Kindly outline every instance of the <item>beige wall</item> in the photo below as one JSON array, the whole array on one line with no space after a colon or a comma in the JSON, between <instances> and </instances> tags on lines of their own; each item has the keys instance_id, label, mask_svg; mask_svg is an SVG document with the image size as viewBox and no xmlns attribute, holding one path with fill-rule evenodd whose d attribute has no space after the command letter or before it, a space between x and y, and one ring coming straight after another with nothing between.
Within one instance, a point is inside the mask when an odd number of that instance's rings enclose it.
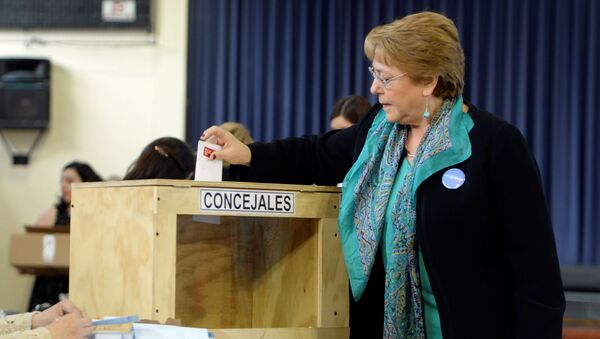
<instances>
[{"instance_id":1,"label":"beige wall","mask_svg":"<svg viewBox=\"0 0 600 339\"><path fill-rule=\"evenodd\" d=\"M34 223L38 215L56 201L59 193L59 176L63 165L74 159L88 162L104 177L111 175L122 175L144 146L154 139L163 136L184 137L187 40L187 0L154 0L154 33L136 32L100 32L91 30L87 32L62 31L44 32L0 31L0 57L48 57L52 62L51 85L51 126L35 150L28 166L14 166L4 144L0 148L0 309L25 310L32 284L31 276L21 276L8 263L9 237L11 233L22 232L23 225ZM32 132L4 131L15 146L23 151L32 139ZM23 42L33 36L49 41L47 45L35 44L27 45ZM115 40L124 46L116 47Z\"/></svg>"}]
</instances>

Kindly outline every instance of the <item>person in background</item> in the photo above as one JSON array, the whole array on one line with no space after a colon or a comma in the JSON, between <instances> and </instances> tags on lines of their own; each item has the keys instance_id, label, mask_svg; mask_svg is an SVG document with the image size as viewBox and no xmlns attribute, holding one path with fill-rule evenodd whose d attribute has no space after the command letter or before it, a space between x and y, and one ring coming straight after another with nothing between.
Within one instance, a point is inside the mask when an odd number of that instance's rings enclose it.
<instances>
[{"instance_id":1,"label":"person in background","mask_svg":"<svg viewBox=\"0 0 600 339\"><path fill-rule=\"evenodd\" d=\"M331 129L340 129L349 127L359 121L366 112L370 109L371 105L366 98L358 95L349 95L337 101L334 106L330 115L330 125Z\"/></svg>"},{"instance_id":2,"label":"person in background","mask_svg":"<svg viewBox=\"0 0 600 339\"><path fill-rule=\"evenodd\" d=\"M63 169L60 180L61 191L61 195L57 204L44 211L38 218L36 222L36 226L45 226L49 227L62 226L68 226L70 222L71 192L71 184L81 182L91 182L102 181L102 179L88 164L76 161L66 164Z\"/></svg>"},{"instance_id":3,"label":"person in background","mask_svg":"<svg viewBox=\"0 0 600 339\"><path fill-rule=\"evenodd\" d=\"M218 126L232 134L236 139L245 144L250 144L254 142L250 132L243 124L229 121ZM231 176L233 174L229 172L230 167L230 163L226 161L223 161L223 165L222 178L224 181L233 180L237 180L240 178L235 178Z\"/></svg>"},{"instance_id":4,"label":"person in background","mask_svg":"<svg viewBox=\"0 0 600 339\"><path fill-rule=\"evenodd\" d=\"M36 312L11 315L0 318L0 339L79 339L84 338L92 333L92 324L85 314L68 300L64 300L41 312Z\"/></svg>"},{"instance_id":5,"label":"person in background","mask_svg":"<svg viewBox=\"0 0 600 339\"><path fill-rule=\"evenodd\" d=\"M176 138L170 137L163 137L153 141L144 148L138 158L129 167L123 180L150 179L160 178L167 179L189 179L194 175L195 161L195 157L194 152L187 143Z\"/></svg>"},{"instance_id":6,"label":"person in background","mask_svg":"<svg viewBox=\"0 0 600 339\"><path fill-rule=\"evenodd\" d=\"M351 286L350 331L352 338L379 338L452 339L475 338L498 339L523 338L559 339L562 335L562 320L565 302L552 226L536 162L519 130L507 122L463 100L464 76L464 55L456 25L441 13L420 12L372 29L364 41L364 52L372 64L368 69L372 76L371 91L380 101L356 125L319 135L245 145L217 126L207 128L200 139L212 138L224 148L211 154L211 158L229 161L245 181L308 184L335 184L344 179L338 221L341 244Z\"/></svg>"},{"instance_id":7,"label":"person in background","mask_svg":"<svg viewBox=\"0 0 600 339\"><path fill-rule=\"evenodd\" d=\"M243 124L236 122L229 121L220 125L221 128L229 132L234 136L240 141L245 144L250 144L254 142L250 132Z\"/></svg>"},{"instance_id":8,"label":"person in background","mask_svg":"<svg viewBox=\"0 0 600 339\"><path fill-rule=\"evenodd\" d=\"M36 226L51 227L69 227L70 223L71 197L71 183L102 181L102 178L95 172L91 166L82 162L74 161L65 165L62 170L60 181L61 191L61 195L57 204L44 211L38 218L36 222ZM29 303L28 310L32 311L37 309L41 310L50 305L57 303L60 299L68 293L68 275L60 274L54 275L36 275Z\"/></svg>"}]
</instances>

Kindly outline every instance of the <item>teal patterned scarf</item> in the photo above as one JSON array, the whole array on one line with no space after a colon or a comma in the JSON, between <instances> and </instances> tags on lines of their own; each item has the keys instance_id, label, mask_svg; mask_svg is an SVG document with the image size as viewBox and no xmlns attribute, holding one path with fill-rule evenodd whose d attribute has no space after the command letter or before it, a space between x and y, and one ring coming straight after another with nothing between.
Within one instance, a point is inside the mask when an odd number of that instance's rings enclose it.
<instances>
[{"instance_id":1,"label":"teal patterned scarf","mask_svg":"<svg viewBox=\"0 0 600 339\"><path fill-rule=\"evenodd\" d=\"M384 221L392 188L401 163L401 158L408 130L405 126L385 120L385 113L382 109L374 120L360 155L344 179L341 206L338 220L344 256L354 299L359 300L367 283L377 251L380 245L385 271L384 338L425 338L421 294L421 285L419 277L416 226L416 191L419 185L432 174L444 168L463 161L470 156L471 149L468 133L474 124L469 115L462 112L462 96L443 101L441 109L432 120L419 146L411 167L405 177L397 197L392 215L393 225L386 225Z\"/></svg>"}]
</instances>

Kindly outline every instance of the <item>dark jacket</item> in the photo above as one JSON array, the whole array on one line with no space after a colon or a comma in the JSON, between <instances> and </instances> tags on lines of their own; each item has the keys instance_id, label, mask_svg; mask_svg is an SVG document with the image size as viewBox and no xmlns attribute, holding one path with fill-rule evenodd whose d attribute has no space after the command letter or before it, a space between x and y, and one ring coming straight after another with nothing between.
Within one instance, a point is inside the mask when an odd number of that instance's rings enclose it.
<instances>
[{"instance_id":1,"label":"dark jacket","mask_svg":"<svg viewBox=\"0 0 600 339\"><path fill-rule=\"evenodd\" d=\"M439 311L444 339L491 338L561 338L562 320L565 304L553 232L537 166L522 135L515 127L495 116L470 105L468 111L475 124L469 134L473 154L466 160L452 167L461 169L465 173L466 181L459 189L449 190L442 185L441 178L446 169L437 172L423 182L417 190L417 235ZM328 132L324 135L285 139L268 143L251 144L252 165L240 174L245 181L309 184L334 184L341 181L361 151L373 119L381 107L377 104L359 123L345 130ZM351 305L351 337L380 337L383 324L383 285L383 276L383 269L375 267L360 303Z\"/></svg>"}]
</instances>

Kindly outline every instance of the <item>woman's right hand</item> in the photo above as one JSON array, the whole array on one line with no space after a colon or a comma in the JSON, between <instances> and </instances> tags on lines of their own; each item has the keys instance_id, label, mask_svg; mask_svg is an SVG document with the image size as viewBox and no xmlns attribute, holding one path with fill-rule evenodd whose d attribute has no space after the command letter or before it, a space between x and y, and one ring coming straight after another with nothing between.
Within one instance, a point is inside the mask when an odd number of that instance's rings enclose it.
<instances>
[{"instance_id":1,"label":"woman's right hand","mask_svg":"<svg viewBox=\"0 0 600 339\"><path fill-rule=\"evenodd\" d=\"M250 166L251 160L251 152L248 146L243 143L236 138L232 134L217 126L212 126L203 132L200 139L209 142L217 144L223 147L223 149L215 151L211 154L211 159L221 159L232 164L238 164L248 166Z\"/></svg>"}]
</instances>

